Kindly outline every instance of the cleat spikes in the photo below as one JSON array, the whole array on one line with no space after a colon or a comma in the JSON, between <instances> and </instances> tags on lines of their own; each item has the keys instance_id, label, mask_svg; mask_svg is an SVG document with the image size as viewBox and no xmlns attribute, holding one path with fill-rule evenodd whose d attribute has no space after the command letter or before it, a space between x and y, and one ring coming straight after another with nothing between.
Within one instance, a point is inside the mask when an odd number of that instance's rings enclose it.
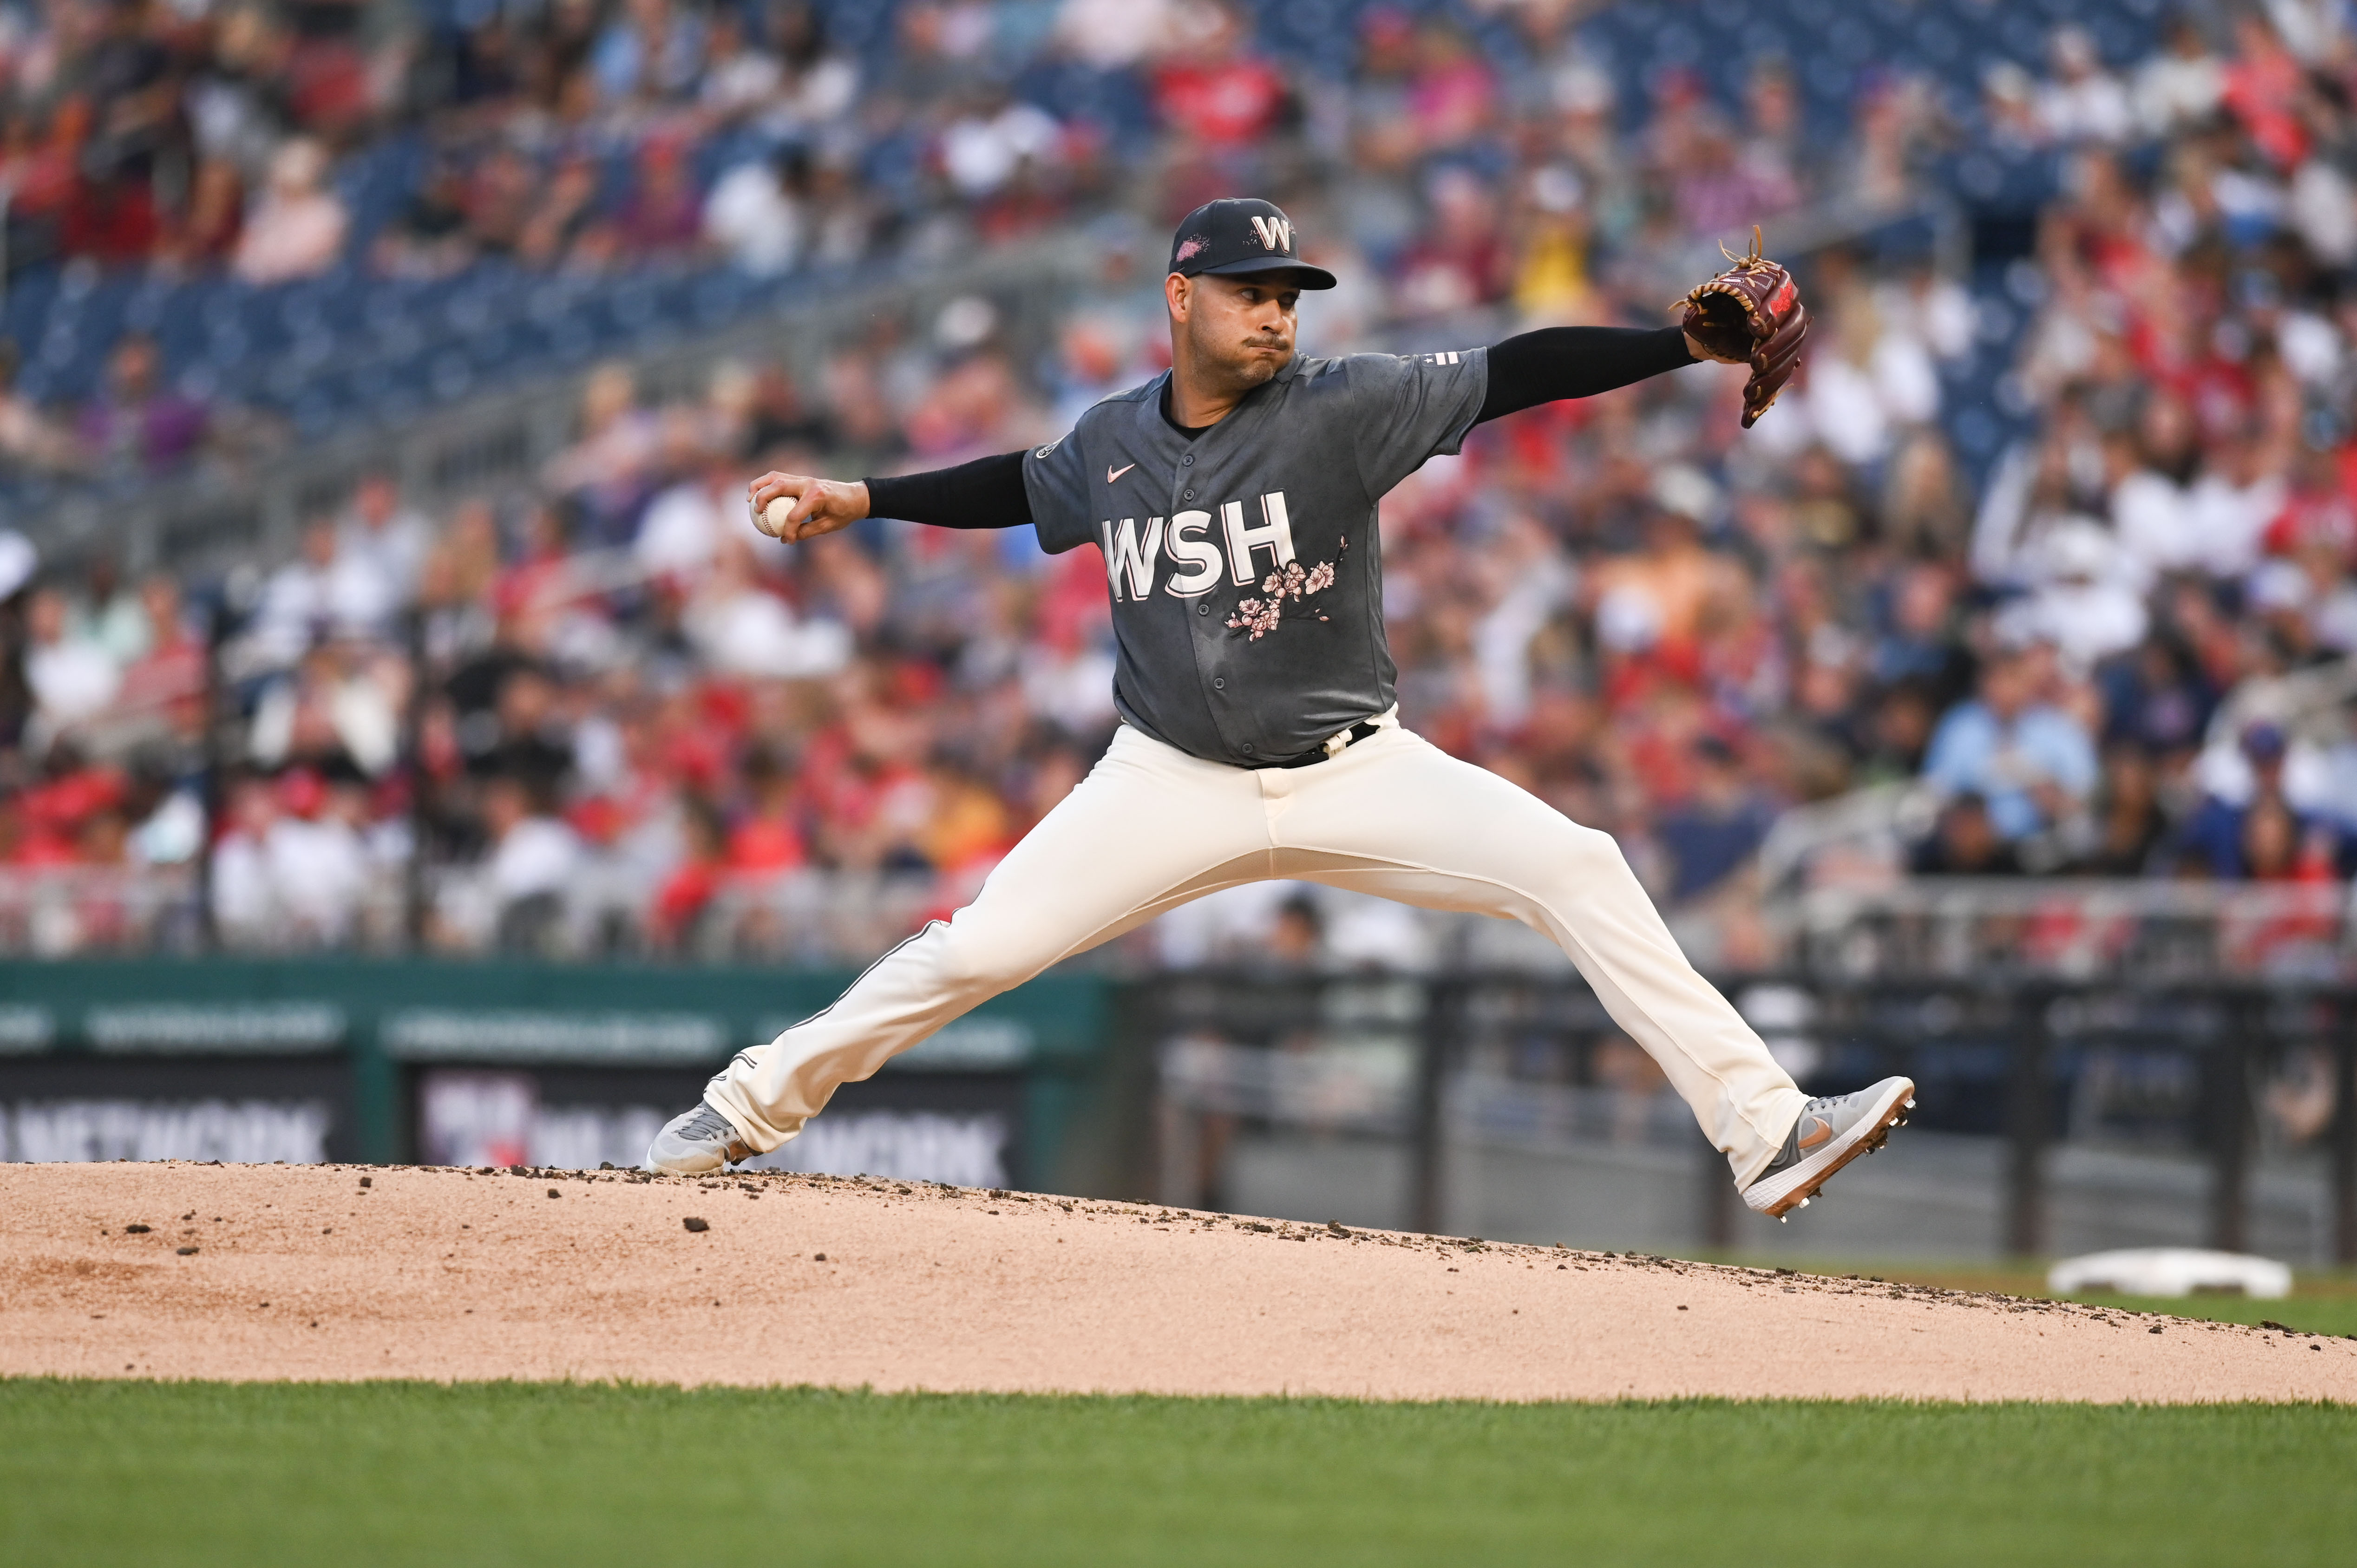
<instances>
[{"instance_id":1,"label":"cleat spikes","mask_svg":"<svg viewBox=\"0 0 2357 1568\"><path fill-rule=\"evenodd\" d=\"M1904 1079L1889 1079L1855 1095L1809 1101L1808 1107L1833 1121L1835 1136L1813 1155L1799 1155L1790 1142L1775 1165L1742 1188L1748 1207L1783 1221L1791 1211L1804 1208L1819 1195L1824 1183L1858 1155L1882 1152L1893 1129L1907 1124L1906 1110L1913 1108L1914 1084Z\"/></svg>"}]
</instances>

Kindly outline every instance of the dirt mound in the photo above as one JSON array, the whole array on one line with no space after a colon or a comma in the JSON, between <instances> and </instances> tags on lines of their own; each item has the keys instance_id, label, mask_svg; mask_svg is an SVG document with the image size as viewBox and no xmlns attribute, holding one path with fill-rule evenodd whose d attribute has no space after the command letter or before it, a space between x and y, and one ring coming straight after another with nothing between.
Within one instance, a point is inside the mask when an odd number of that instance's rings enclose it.
<instances>
[{"instance_id":1,"label":"dirt mound","mask_svg":"<svg viewBox=\"0 0 2357 1568\"><path fill-rule=\"evenodd\" d=\"M226 1379L595 1379L947 1390L1085 1391L1523 1400L1713 1395L2138 1401L2357 1399L2357 1343L2002 1297L1560 1250L1243 1219L1135 1205L775 1174L713 1182L599 1173L116 1164L0 1166L0 1373Z\"/></svg>"}]
</instances>

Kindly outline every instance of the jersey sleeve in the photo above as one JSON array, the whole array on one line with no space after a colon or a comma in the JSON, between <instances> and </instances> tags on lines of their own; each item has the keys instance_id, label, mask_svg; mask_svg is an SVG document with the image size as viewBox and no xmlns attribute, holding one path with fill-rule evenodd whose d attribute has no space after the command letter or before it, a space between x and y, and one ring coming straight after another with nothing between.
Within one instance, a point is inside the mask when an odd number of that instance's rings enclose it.
<instances>
[{"instance_id":1,"label":"jersey sleeve","mask_svg":"<svg viewBox=\"0 0 2357 1568\"><path fill-rule=\"evenodd\" d=\"M1093 541L1089 512L1092 496L1079 425L1061 437L1028 451L1022 461L1023 477L1036 532L1043 551L1058 554Z\"/></svg>"},{"instance_id":2,"label":"jersey sleeve","mask_svg":"<svg viewBox=\"0 0 2357 1568\"><path fill-rule=\"evenodd\" d=\"M1379 498L1433 456L1456 453L1483 405L1488 378L1488 349L1476 348L1399 356L1371 354L1352 356L1347 362L1350 410L1360 474L1371 497Z\"/></svg>"}]
</instances>

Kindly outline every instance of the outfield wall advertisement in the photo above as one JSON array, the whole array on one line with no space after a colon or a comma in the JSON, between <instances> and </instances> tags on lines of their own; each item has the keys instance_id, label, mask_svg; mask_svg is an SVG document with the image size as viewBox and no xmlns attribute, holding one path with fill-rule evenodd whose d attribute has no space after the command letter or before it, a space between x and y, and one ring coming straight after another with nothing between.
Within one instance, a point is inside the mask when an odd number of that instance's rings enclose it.
<instances>
[{"instance_id":1,"label":"outfield wall advertisement","mask_svg":"<svg viewBox=\"0 0 2357 1568\"><path fill-rule=\"evenodd\" d=\"M172 1158L247 1163L361 1160L579 1168L635 1164L661 1122L692 1102L729 1052L763 1041L831 999L850 976L813 972L322 960L24 963L0 967L0 1160L41 1162ZM1102 1050L1108 1011L1102 982L1049 977L997 1000L896 1061L872 1081L845 1086L823 1121L760 1165L996 1187L1044 1177L1053 1167L1069 1110Z\"/></svg>"}]
</instances>

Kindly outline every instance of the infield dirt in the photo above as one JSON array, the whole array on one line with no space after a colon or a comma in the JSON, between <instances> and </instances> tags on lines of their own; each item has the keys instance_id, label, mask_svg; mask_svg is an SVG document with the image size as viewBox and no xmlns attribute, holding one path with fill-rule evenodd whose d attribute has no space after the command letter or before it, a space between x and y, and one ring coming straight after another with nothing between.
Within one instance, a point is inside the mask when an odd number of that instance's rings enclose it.
<instances>
[{"instance_id":1,"label":"infield dirt","mask_svg":"<svg viewBox=\"0 0 2357 1568\"><path fill-rule=\"evenodd\" d=\"M880 1390L1308 1394L1398 1399L1585 1400L1685 1396L2181 1402L2357 1398L2357 1342L2011 1297L1556 1249L1247 1219L1135 1204L769 1173L704 1180L607 1173L124 1164L0 1165L0 1374L241 1380L625 1380L673 1383L869 1385Z\"/></svg>"}]
</instances>

